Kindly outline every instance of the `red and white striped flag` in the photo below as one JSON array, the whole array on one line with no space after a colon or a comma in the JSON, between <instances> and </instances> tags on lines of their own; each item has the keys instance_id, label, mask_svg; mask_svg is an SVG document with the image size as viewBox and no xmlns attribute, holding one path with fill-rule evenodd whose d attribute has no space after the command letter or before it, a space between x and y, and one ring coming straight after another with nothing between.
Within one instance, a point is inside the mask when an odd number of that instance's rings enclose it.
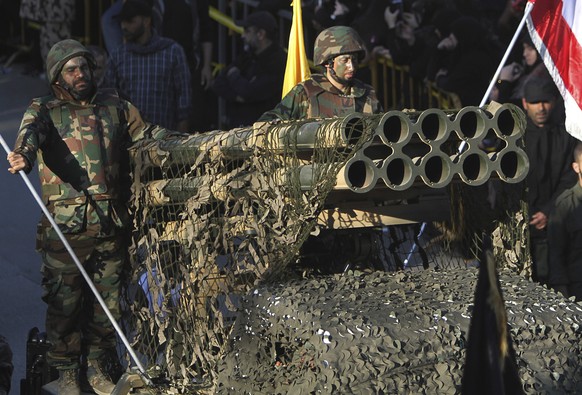
<instances>
[{"instance_id":1,"label":"red and white striped flag","mask_svg":"<svg viewBox=\"0 0 582 395\"><path fill-rule=\"evenodd\" d=\"M533 3L533 8L527 20L528 29L533 42L564 99L566 114L566 128L568 132L579 140L582 140L582 6L582 2L575 0L528 0Z\"/></svg>"}]
</instances>

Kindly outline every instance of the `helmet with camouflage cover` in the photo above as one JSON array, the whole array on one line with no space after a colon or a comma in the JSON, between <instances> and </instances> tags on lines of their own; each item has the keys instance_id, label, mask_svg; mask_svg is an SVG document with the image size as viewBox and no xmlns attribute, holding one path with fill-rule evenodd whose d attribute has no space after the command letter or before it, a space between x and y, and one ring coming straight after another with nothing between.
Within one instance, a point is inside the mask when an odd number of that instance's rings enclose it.
<instances>
[{"instance_id":1,"label":"helmet with camouflage cover","mask_svg":"<svg viewBox=\"0 0 582 395\"><path fill-rule=\"evenodd\" d=\"M353 53L357 54L360 60L365 57L366 51L366 47L363 41L357 32L352 28L345 26L333 26L322 31L316 38L314 48L314 64L321 65L334 58L342 54Z\"/></svg>"},{"instance_id":2,"label":"helmet with camouflage cover","mask_svg":"<svg viewBox=\"0 0 582 395\"><path fill-rule=\"evenodd\" d=\"M92 70L95 68L95 61L91 52L78 41L71 39L65 39L53 45L48 54L46 63L47 75L49 83L51 84L55 83L62 68L69 60L78 56L82 56L86 58Z\"/></svg>"}]
</instances>

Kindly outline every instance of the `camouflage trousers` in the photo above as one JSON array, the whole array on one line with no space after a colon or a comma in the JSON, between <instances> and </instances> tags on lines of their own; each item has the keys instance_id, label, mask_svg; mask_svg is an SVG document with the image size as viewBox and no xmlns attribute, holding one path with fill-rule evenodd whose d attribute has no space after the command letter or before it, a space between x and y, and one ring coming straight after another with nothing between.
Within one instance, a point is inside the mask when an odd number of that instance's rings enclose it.
<instances>
[{"instance_id":1,"label":"camouflage trousers","mask_svg":"<svg viewBox=\"0 0 582 395\"><path fill-rule=\"evenodd\" d=\"M38 241L43 262L42 273L43 299L48 305L46 316L46 331L48 339L52 344L47 356L49 365L63 369L79 367L81 353L89 359L98 359L116 346L116 334L113 326L63 244L53 229L45 229ZM65 235L72 249L76 254L111 313L118 321L120 314L119 304L120 276L125 258L124 246L120 237L98 238L82 234Z\"/></svg>"}]
</instances>

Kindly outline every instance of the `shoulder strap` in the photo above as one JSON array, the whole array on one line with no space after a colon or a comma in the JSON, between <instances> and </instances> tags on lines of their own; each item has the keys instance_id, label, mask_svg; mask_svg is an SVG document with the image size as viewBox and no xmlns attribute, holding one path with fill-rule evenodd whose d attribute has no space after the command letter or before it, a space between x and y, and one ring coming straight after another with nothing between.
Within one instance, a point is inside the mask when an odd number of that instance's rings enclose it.
<instances>
[{"instance_id":1,"label":"shoulder strap","mask_svg":"<svg viewBox=\"0 0 582 395\"><path fill-rule=\"evenodd\" d=\"M303 84L306 93L308 97L308 104L309 102L307 113L308 117L311 118L317 117L320 115L318 101L318 95L325 91L311 79L307 79Z\"/></svg>"}]
</instances>

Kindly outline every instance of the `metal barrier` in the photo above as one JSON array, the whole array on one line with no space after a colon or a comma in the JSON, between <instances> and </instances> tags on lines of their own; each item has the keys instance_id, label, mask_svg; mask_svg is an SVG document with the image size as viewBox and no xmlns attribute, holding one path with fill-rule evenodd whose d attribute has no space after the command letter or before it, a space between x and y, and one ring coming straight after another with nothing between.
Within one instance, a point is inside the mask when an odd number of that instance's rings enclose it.
<instances>
[{"instance_id":1,"label":"metal barrier","mask_svg":"<svg viewBox=\"0 0 582 395\"><path fill-rule=\"evenodd\" d=\"M463 106L457 94L443 90L437 87L435 83L430 81L420 81L410 76L409 66L395 64L391 58L384 57L380 56L373 59L365 66L370 68L371 84L374 87L385 110L408 108L417 109L437 108L446 109L458 109Z\"/></svg>"}]
</instances>

